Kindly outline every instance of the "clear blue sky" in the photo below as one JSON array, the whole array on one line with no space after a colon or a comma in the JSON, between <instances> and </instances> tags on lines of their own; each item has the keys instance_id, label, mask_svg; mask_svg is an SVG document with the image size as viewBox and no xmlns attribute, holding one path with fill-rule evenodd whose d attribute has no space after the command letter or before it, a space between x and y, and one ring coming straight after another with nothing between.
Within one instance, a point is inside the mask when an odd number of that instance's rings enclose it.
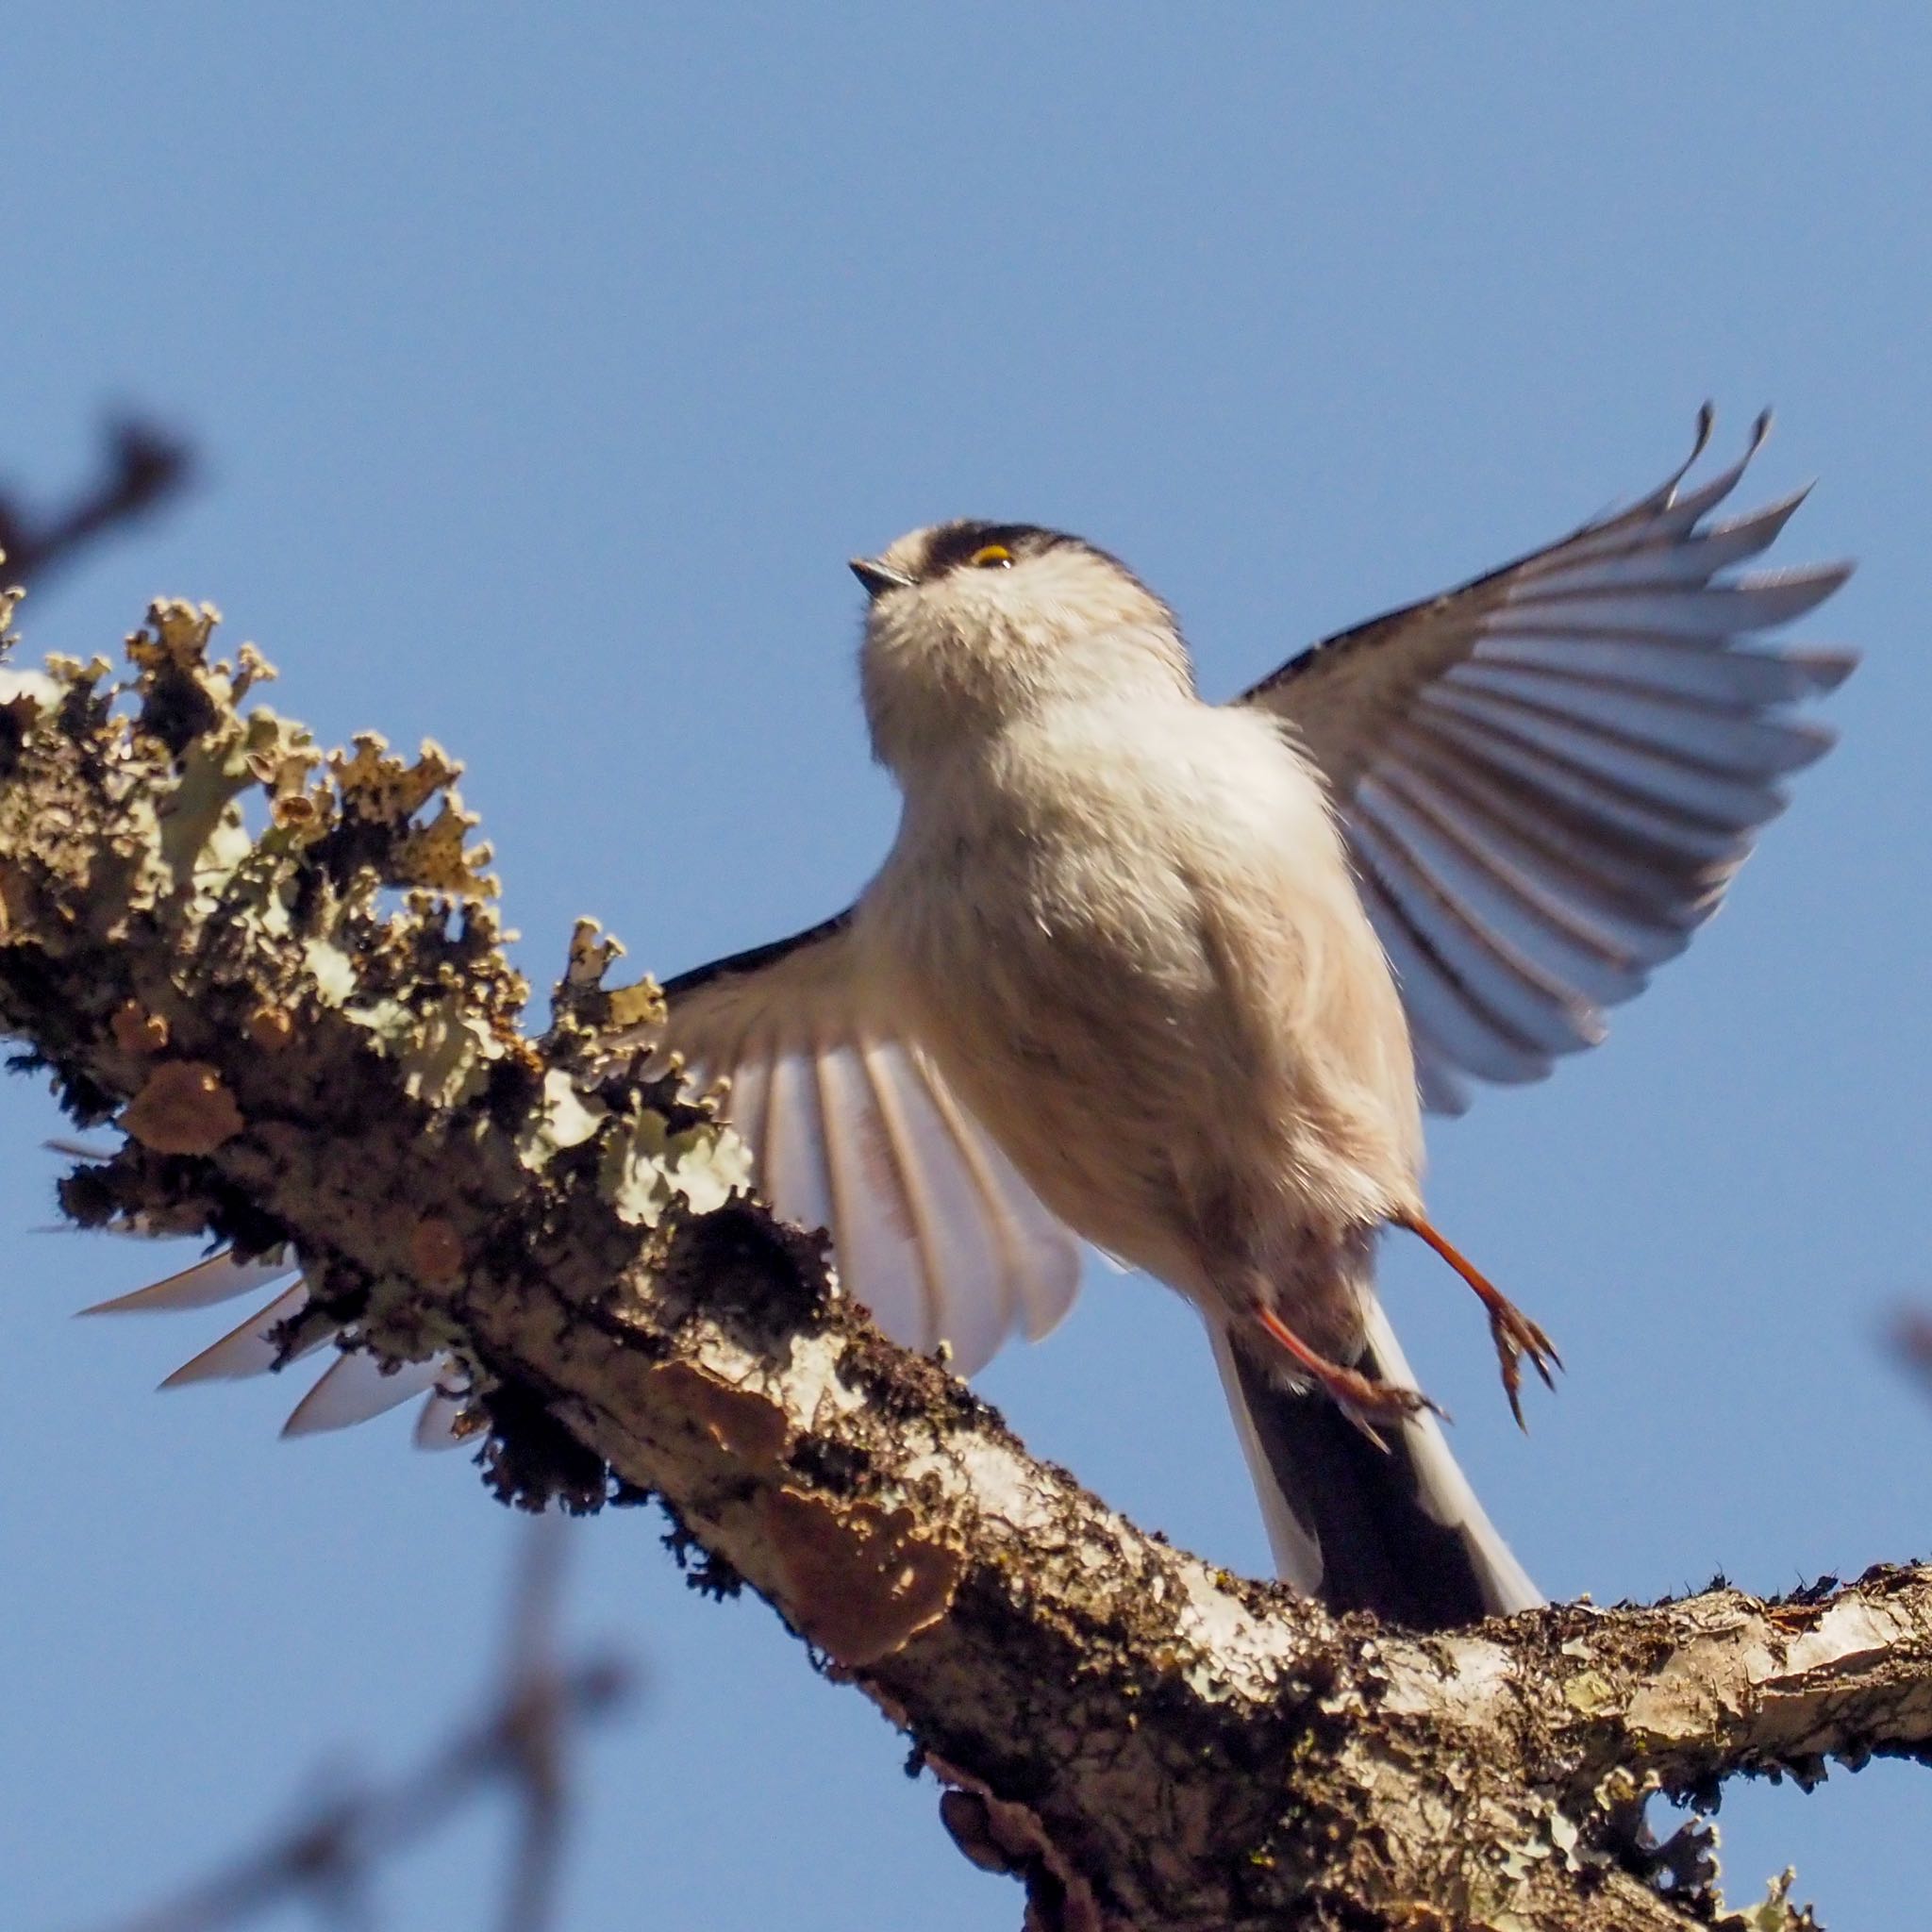
<instances>
[{"instance_id":1,"label":"clear blue sky","mask_svg":"<svg viewBox=\"0 0 1932 1932\"><path fill-rule=\"evenodd\" d=\"M1555 1332L1571 1374L1514 1434L1469 1299L1421 1253L1393 1252L1389 1299L1492 1511L1552 1592L1645 1597L1726 1574L1761 1591L1926 1550L1932 1407L1884 1355L1887 1311L1932 1283L1926 641L1932 31L1923 8L1286 8L580 6L117 7L21 5L7 32L0 468L49 494L81 480L104 404L137 402L194 436L208 465L193 499L25 607L31 648L109 649L157 592L210 598L283 669L275 702L326 734L436 735L468 762L532 975L548 979L575 914L594 911L663 972L799 926L847 902L889 841L894 800L866 760L851 661L860 599L842 559L930 518L965 512L1076 528L1124 555L1185 614L1208 688L1227 692L1320 633L1501 559L1663 474L1711 394L1728 452L1764 401L1782 412L1752 496L1823 478L1780 555L1863 561L1811 633L1870 653L1827 713L1843 731L1706 934L1591 1056L1537 1091L1495 1093L1434 1139L1435 1218ZM149 1387L214 1324L75 1324L69 1310L142 1276L126 1244L29 1233L50 1218L52 1106L20 1080L0 1097L1 1647L0 1918L26 1929L99 1924L202 1868L275 1815L322 1757L400 1764L452 1713L488 1657L511 1526L460 1459L412 1457L400 1418L348 1439L279 1446L280 1386L151 1398ZM1020 1899L952 1852L896 1739L857 1696L818 1684L767 1610L691 1598L637 1512L585 1527L574 1616L647 1657L656 1687L644 1718L595 1747L566 1922L592 1927L1010 1926ZM1264 1568L1263 1541L1193 1319L1149 1283L1100 1274L1065 1329L985 1379L1024 1435L1144 1522L1239 1567ZM1897 1924L1924 1900L1926 1774L1884 1765L1815 1794L1738 1790L1724 1815L1734 1897L1790 1857L1834 1926ZM390 1873L391 1924L474 1923L495 1857L490 1820Z\"/></svg>"}]
</instances>

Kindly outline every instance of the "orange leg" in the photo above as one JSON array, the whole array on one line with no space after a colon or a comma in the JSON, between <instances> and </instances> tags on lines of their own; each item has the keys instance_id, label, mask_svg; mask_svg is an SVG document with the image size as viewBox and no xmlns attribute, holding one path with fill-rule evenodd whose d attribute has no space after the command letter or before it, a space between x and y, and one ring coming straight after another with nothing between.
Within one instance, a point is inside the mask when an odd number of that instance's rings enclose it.
<instances>
[{"instance_id":1,"label":"orange leg","mask_svg":"<svg viewBox=\"0 0 1932 1932\"><path fill-rule=\"evenodd\" d=\"M1424 1408L1447 1417L1433 1401L1419 1391L1376 1380L1322 1356L1300 1338L1273 1310L1263 1307L1256 1312L1260 1327L1288 1354L1297 1366L1381 1447L1369 1423L1395 1424Z\"/></svg>"},{"instance_id":2,"label":"orange leg","mask_svg":"<svg viewBox=\"0 0 1932 1932\"><path fill-rule=\"evenodd\" d=\"M1563 1367L1560 1357L1543 1330L1514 1305L1427 1221L1419 1216L1394 1216L1395 1223L1417 1235L1454 1269L1477 1296L1489 1313L1491 1328L1507 1400L1520 1427L1527 1429L1521 1405L1521 1360L1525 1355L1547 1387L1555 1388L1551 1369Z\"/></svg>"}]
</instances>

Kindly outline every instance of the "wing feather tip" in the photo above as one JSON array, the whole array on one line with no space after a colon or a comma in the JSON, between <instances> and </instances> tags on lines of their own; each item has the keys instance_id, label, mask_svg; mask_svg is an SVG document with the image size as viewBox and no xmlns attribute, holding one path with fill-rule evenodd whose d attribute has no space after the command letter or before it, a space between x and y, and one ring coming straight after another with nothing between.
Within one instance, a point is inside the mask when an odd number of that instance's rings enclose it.
<instances>
[{"instance_id":1,"label":"wing feather tip","mask_svg":"<svg viewBox=\"0 0 1932 1932\"><path fill-rule=\"evenodd\" d=\"M204 1364L199 1357L173 1370L156 1385L156 1392L161 1392L218 1381L242 1380L250 1378L248 1372L235 1368Z\"/></svg>"},{"instance_id":2,"label":"wing feather tip","mask_svg":"<svg viewBox=\"0 0 1932 1932\"><path fill-rule=\"evenodd\" d=\"M75 1319L108 1314L135 1312L158 1312L151 1303L144 1303L142 1299L145 1290L138 1290L81 1307L74 1311Z\"/></svg>"},{"instance_id":3,"label":"wing feather tip","mask_svg":"<svg viewBox=\"0 0 1932 1932\"><path fill-rule=\"evenodd\" d=\"M344 1349L305 1394L284 1423L280 1433L284 1439L341 1431L371 1421L432 1388L441 1365L434 1359L386 1364L365 1351Z\"/></svg>"},{"instance_id":4,"label":"wing feather tip","mask_svg":"<svg viewBox=\"0 0 1932 1932\"><path fill-rule=\"evenodd\" d=\"M1806 720L1789 726L1790 733L1782 760L1776 769L1778 776L1788 776L1809 768L1837 744L1840 735L1836 728L1820 721Z\"/></svg>"},{"instance_id":5,"label":"wing feather tip","mask_svg":"<svg viewBox=\"0 0 1932 1932\"><path fill-rule=\"evenodd\" d=\"M1801 667L1807 676L1812 694L1827 695L1840 687L1861 661L1861 653L1850 647L1826 646L1807 648L1785 653L1787 660Z\"/></svg>"},{"instance_id":6,"label":"wing feather tip","mask_svg":"<svg viewBox=\"0 0 1932 1932\"><path fill-rule=\"evenodd\" d=\"M423 1403L412 1429L412 1447L422 1454L439 1454L461 1447L473 1440L471 1433L459 1431L458 1424L467 1406L463 1400L442 1393L440 1389L433 1391Z\"/></svg>"},{"instance_id":7,"label":"wing feather tip","mask_svg":"<svg viewBox=\"0 0 1932 1932\"><path fill-rule=\"evenodd\" d=\"M1714 398L1707 396L1700 405L1695 414L1692 449L1677 474L1677 481L1692 467L1707 447L1714 432L1717 417L1717 408Z\"/></svg>"},{"instance_id":8,"label":"wing feather tip","mask_svg":"<svg viewBox=\"0 0 1932 1932\"><path fill-rule=\"evenodd\" d=\"M1054 1331L1066 1317L1077 1298L1081 1271L1081 1255L1077 1244L1069 1243L1064 1255L1056 1255L1043 1275L1043 1292L1036 1296L1021 1291L1023 1331L1029 1342L1037 1342Z\"/></svg>"}]
</instances>

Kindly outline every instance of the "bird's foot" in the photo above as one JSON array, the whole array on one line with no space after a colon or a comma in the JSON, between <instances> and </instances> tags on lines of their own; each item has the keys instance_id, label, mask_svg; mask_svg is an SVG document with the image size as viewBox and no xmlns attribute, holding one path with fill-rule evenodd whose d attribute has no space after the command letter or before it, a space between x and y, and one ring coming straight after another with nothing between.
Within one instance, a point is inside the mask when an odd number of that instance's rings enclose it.
<instances>
[{"instance_id":1,"label":"bird's foot","mask_svg":"<svg viewBox=\"0 0 1932 1932\"><path fill-rule=\"evenodd\" d=\"M1555 1389L1553 1372L1563 1367L1560 1357L1544 1330L1516 1306L1427 1222L1419 1215L1397 1217L1398 1224L1410 1229L1448 1263L1480 1299L1489 1314L1491 1330L1506 1394L1519 1427L1528 1432L1521 1403L1522 1360L1526 1357L1547 1388Z\"/></svg>"},{"instance_id":2,"label":"bird's foot","mask_svg":"<svg viewBox=\"0 0 1932 1932\"><path fill-rule=\"evenodd\" d=\"M1298 1372L1318 1386L1379 1449L1387 1447L1375 1433L1376 1425L1392 1426L1425 1409L1449 1422L1447 1412L1418 1390L1375 1379L1326 1357L1307 1344L1271 1309L1257 1310L1260 1327L1288 1355Z\"/></svg>"},{"instance_id":3,"label":"bird's foot","mask_svg":"<svg viewBox=\"0 0 1932 1932\"><path fill-rule=\"evenodd\" d=\"M1490 1306L1490 1326L1506 1393L1518 1426L1528 1433L1520 1399L1522 1381L1521 1361L1526 1357L1546 1387L1554 1390L1553 1369L1561 1369L1561 1360L1544 1330L1513 1304L1499 1296L1496 1304Z\"/></svg>"}]
</instances>

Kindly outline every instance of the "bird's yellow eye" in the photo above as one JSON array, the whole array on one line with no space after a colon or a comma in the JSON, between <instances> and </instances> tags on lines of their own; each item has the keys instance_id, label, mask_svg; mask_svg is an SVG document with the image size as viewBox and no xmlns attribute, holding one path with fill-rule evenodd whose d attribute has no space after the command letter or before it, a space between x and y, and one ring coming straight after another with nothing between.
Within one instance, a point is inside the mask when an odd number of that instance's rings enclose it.
<instances>
[{"instance_id":1,"label":"bird's yellow eye","mask_svg":"<svg viewBox=\"0 0 1932 1932\"><path fill-rule=\"evenodd\" d=\"M977 568L1009 567L1013 560L1012 552L1004 544L992 543L984 546L974 553L969 559L970 566Z\"/></svg>"}]
</instances>

